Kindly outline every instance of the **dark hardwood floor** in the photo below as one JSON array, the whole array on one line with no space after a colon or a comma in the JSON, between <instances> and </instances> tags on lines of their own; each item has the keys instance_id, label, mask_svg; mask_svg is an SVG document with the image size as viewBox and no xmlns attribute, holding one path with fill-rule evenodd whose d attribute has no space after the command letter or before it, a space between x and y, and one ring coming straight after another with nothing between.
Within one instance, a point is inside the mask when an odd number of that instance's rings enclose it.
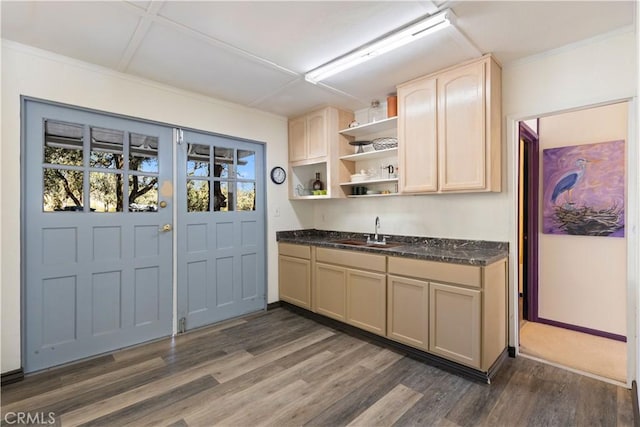
<instances>
[{"instance_id":1,"label":"dark hardwood floor","mask_svg":"<svg viewBox=\"0 0 640 427\"><path fill-rule=\"evenodd\" d=\"M2 425L10 425L14 419L11 413L26 412L43 416L53 413L57 425L116 426L300 426L581 426L633 426L632 391L524 358L508 359L490 385L478 383L443 371L374 344L328 328L284 309L278 308L163 340L29 376L24 381L2 387Z\"/></svg>"}]
</instances>

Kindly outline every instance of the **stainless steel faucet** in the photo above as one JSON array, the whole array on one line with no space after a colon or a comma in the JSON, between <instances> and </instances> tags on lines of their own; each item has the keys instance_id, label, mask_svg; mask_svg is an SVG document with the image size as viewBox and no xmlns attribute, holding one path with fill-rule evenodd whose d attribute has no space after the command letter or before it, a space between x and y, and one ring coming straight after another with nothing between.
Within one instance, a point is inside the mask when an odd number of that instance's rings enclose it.
<instances>
[{"instance_id":1,"label":"stainless steel faucet","mask_svg":"<svg viewBox=\"0 0 640 427\"><path fill-rule=\"evenodd\" d=\"M378 230L380 226L380 220L378 216L376 216L375 221L375 227L374 242L378 242L379 239Z\"/></svg>"},{"instance_id":2,"label":"stainless steel faucet","mask_svg":"<svg viewBox=\"0 0 640 427\"><path fill-rule=\"evenodd\" d=\"M379 236L378 232L380 225L380 221L379 217L375 217L375 231L373 239L372 240L371 235L368 234L366 235L367 239L367 244L379 245L383 246L386 245L386 238L389 236L383 236L382 240L379 240Z\"/></svg>"}]
</instances>

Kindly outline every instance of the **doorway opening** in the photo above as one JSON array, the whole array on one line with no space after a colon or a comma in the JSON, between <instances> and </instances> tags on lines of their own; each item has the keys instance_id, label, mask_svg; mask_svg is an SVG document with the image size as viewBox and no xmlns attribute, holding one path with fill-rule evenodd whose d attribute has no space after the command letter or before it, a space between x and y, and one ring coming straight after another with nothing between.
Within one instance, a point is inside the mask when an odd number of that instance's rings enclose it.
<instances>
[{"instance_id":1,"label":"doorway opening","mask_svg":"<svg viewBox=\"0 0 640 427\"><path fill-rule=\"evenodd\" d=\"M627 102L541 117L518 123L518 207L518 296L519 344L520 354L573 370L611 382L627 384L626 308L626 239L619 236L563 235L548 232L546 223L544 165L548 149L585 145L627 139ZM594 185L595 180L583 179L582 184ZM627 201L624 194L621 203ZM575 187L574 196L580 189Z\"/></svg>"}]
</instances>

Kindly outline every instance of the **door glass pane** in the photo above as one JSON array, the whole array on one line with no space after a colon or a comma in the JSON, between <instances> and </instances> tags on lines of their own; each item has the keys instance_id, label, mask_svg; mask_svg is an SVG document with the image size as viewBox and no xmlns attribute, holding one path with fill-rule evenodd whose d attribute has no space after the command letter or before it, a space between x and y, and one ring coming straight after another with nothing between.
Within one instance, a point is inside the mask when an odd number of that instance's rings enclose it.
<instances>
[{"instance_id":1,"label":"door glass pane","mask_svg":"<svg viewBox=\"0 0 640 427\"><path fill-rule=\"evenodd\" d=\"M255 180L255 152L246 150L238 150L238 159L237 174L237 178L242 179L246 179Z\"/></svg>"},{"instance_id":2,"label":"door glass pane","mask_svg":"<svg viewBox=\"0 0 640 427\"><path fill-rule=\"evenodd\" d=\"M228 211L233 210L231 203L233 194L229 195L229 182L224 181L222 182L214 182L214 211Z\"/></svg>"},{"instance_id":3,"label":"door glass pane","mask_svg":"<svg viewBox=\"0 0 640 427\"><path fill-rule=\"evenodd\" d=\"M131 133L130 138L129 169L146 172L158 172L158 138L134 133Z\"/></svg>"},{"instance_id":4,"label":"door glass pane","mask_svg":"<svg viewBox=\"0 0 640 427\"><path fill-rule=\"evenodd\" d=\"M83 126L74 124L45 120L45 126L44 149L44 163L52 164L82 166L83 164Z\"/></svg>"},{"instance_id":5,"label":"door glass pane","mask_svg":"<svg viewBox=\"0 0 640 427\"><path fill-rule=\"evenodd\" d=\"M67 170L49 169L45 168L43 171L43 211L47 212L60 211L82 211L83 191L83 172L79 171Z\"/></svg>"},{"instance_id":6,"label":"door glass pane","mask_svg":"<svg viewBox=\"0 0 640 427\"><path fill-rule=\"evenodd\" d=\"M124 137L124 132L119 130L115 130L100 128L91 128L91 147L90 166L94 167L116 169L123 169L124 165L123 149Z\"/></svg>"},{"instance_id":7,"label":"door glass pane","mask_svg":"<svg viewBox=\"0 0 640 427\"><path fill-rule=\"evenodd\" d=\"M91 172L89 176L90 184L90 207L92 212L122 212L123 208L123 194L122 190L123 182L123 175L110 173Z\"/></svg>"},{"instance_id":8,"label":"door glass pane","mask_svg":"<svg viewBox=\"0 0 640 427\"><path fill-rule=\"evenodd\" d=\"M237 182L237 196L236 211L254 211L255 209L256 195L255 182Z\"/></svg>"},{"instance_id":9,"label":"door glass pane","mask_svg":"<svg viewBox=\"0 0 640 427\"><path fill-rule=\"evenodd\" d=\"M205 212L209 211L209 197L210 193L209 188L209 182L205 180L187 180L187 212Z\"/></svg>"},{"instance_id":10,"label":"door glass pane","mask_svg":"<svg viewBox=\"0 0 640 427\"><path fill-rule=\"evenodd\" d=\"M187 159L187 176L200 176L207 177L209 176L210 160L210 146L197 144L188 144Z\"/></svg>"},{"instance_id":11,"label":"door glass pane","mask_svg":"<svg viewBox=\"0 0 640 427\"><path fill-rule=\"evenodd\" d=\"M215 147L214 150L215 162L214 173L214 177L227 178L231 177L233 162L234 164L234 150L229 148Z\"/></svg>"},{"instance_id":12,"label":"door glass pane","mask_svg":"<svg viewBox=\"0 0 640 427\"><path fill-rule=\"evenodd\" d=\"M158 201L158 178L149 176L129 175L129 212L153 212L157 211Z\"/></svg>"}]
</instances>

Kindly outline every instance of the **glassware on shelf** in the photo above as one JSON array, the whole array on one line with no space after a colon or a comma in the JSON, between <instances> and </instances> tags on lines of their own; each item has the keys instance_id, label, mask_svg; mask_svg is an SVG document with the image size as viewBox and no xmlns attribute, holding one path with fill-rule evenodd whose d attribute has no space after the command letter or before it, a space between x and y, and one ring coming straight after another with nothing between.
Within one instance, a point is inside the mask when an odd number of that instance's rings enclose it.
<instances>
[{"instance_id":1,"label":"glassware on shelf","mask_svg":"<svg viewBox=\"0 0 640 427\"><path fill-rule=\"evenodd\" d=\"M395 168L393 164L387 164L383 162L380 166L380 178L383 179L388 179L395 178L394 173L395 175Z\"/></svg>"},{"instance_id":2,"label":"glassware on shelf","mask_svg":"<svg viewBox=\"0 0 640 427\"><path fill-rule=\"evenodd\" d=\"M364 153L363 146L368 145L372 143L372 141L367 141L361 140L363 141L350 141L349 144L354 146L358 146L358 148L356 152L356 154L359 154Z\"/></svg>"},{"instance_id":3,"label":"glassware on shelf","mask_svg":"<svg viewBox=\"0 0 640 427\"><path fill-rule=\"evenodd\" d=\"M312 194L311 190L304 188L305 187L301 184L298 184L296 187L296 192L298 196L307 196Z\"/></svg>"},{"instance_id":4,"label":"glassware on shelf","mask_svg":"<svg viewBox=\"0 0 640 427\"><path fill-rule=\"evenodd\" d=\"M386 118L385 114L381 108L379 100L372 100L371 105L368 111L368 119L369 123L377 122Z\"/></svg>"}]
</instances>

